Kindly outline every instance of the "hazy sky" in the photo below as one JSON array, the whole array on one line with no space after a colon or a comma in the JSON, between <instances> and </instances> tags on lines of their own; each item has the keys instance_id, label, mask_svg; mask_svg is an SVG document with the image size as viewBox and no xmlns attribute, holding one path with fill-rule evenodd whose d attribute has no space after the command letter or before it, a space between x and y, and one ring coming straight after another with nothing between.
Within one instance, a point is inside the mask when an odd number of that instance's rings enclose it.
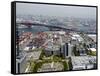
<instances>
[{"instance_id":1,"label":"hazy sky","mask_svg":"<svg viewBox=\"0 0 100 76\"><path fill-rule=\"evenodd\" d=\"M96 8L94 7L86 7L72 6L66 6L56 5L52 5L38 4L24 3L16 3L16 14L18 15L22 14L20 15L31 15L29 14L34 15L41 15L56 16L60 16L64 17L71 16L76 17L91 18L96 18Z\"/></svg>"}]
</instances>

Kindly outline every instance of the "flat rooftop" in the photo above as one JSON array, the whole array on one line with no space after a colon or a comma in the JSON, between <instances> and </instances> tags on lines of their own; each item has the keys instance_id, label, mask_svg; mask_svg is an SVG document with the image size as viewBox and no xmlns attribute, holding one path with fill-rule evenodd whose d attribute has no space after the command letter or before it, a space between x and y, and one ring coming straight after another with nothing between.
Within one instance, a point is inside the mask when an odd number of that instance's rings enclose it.
<instances>
[{"instance_id":1,"label":"flat rooftop","mask_svg":"<svg viewBox=\"0 0 100 76\"><path fill-rule=\"evenodd\" d=\"M77 57L73 56L74 57L71 57L73 67L75 64L75 66L79 66L83 65L90 64L90 60L92 63L96 63L96 56L75 56Z\"/></svg>"}]
</instances>

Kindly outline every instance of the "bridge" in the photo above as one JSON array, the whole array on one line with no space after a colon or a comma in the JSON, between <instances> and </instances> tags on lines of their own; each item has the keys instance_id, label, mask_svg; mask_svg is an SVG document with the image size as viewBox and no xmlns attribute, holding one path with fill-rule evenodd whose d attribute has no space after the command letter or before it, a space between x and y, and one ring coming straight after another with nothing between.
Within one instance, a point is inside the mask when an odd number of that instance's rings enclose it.
<instances>
[{"instance_id":1,"label":"bridge","mask_svg":"<svg viewBox=\"0 0 100 76\"><path fill-rule=\"evenodd\" d=\"M22 22L18 23L15 23L19 25L20 24L25 25L30 28L33 26L42 26L47 27L51 30L55 29L59 30L70 31L77 31L73 29L68 29L67 27L61 26L55 26L47 24L39 23L29 23Z\"/></svg>"}]
</instances>

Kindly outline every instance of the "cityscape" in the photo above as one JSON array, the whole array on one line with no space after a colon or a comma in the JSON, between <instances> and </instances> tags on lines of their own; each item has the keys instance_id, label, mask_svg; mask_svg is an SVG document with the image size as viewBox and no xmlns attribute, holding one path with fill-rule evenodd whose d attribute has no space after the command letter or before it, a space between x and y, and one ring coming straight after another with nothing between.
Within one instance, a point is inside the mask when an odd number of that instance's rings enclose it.
<instances>
[{"instance_id":1,"label":"cityscape","mask_svg":"<svg viewBox=\"0 0 100 76\"><path fill-rule=\"evenodd\" d=\"M73 13L72 14L63 14L63 11L61 11L61 8L58 9L56 6L58 5L51 5L53 6L48 5L38 4L31 4L31 6L29 6L29 4L22 3L24 4L18 3L17 4L18 7L15 9L17 10L16 17L16 73L31 73L50 72L56 72L82 70L97 69L97 40L96 21L96 8L94 7L88 7L80 8L84 11L78 12L80 9L79 7L71 6L65 7L71 9L69 10L66 9L66 13L69 11L72 11ZM37 13L35 10L33 13L31 8L34 8L39 9L40 12ZM40 5L44 6L47 8L40 7L37 8L35 7ZM40 8L43 9L45 9L45 13L40 11ZM56 7L58 12L59 10L58 14L55 14L55 11ZM76 7L74 9L75 11L73 12L72 9L74 8L72 7ZM77 12L80 15L78 16L77 17ZM60 7L64 8L63 7L63 6L57 6ZM27 6L27 8L23 7L26 6ZM28 9L27 11L24 10ZM86 8L87 10L84 9ZM48 10L50 9L51 11Z\"/></svg>"}]
</instances>

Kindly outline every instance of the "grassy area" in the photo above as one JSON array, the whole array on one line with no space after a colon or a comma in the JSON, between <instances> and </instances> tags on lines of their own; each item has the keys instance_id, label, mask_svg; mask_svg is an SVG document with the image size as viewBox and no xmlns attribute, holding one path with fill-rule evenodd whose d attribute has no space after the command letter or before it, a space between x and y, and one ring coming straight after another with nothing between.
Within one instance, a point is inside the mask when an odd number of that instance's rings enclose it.
<instances>
[{"instance_id":1,"label":"grassy area","mask_svg":"<svg viewBox=\"0 0 100 76\"><path fill-rule=\"evenodd\" d=\"M42 51L44 49L42 48L35 48L35 49L31 51Z\"/></svg>"},{"instance_id":2,"label":"grassy area","mask_svg":"<svg viewBox=\"0 0 100 76\"><path fill-rule=\"evenodd\" d=\"M94 56L96 56L96 51L92 51L91 54Z\"/></svg>"},{"instance_id":3,"label":"grassy area","mask_svg":"<svg viewBox=\"0 0 100 76\"><path fill-rule=\"evenodd\" d=\"M62 59L62 58L55 55L54 54L53 59L52 61L56 61L55 62L63 60Z\"/></svg>"},{"instance_id":4,"label":"grassy area","mask_svg":"<svg viewBox=\"0 0 100 76\"><path fill-rule=\"evenodd\" d=\"M45 63L51 63L53 61L50 59L44 59L38 62L36 60L35 62L31 62L30 68L31 67L30 71L36 73L37 72L40 67L41 69L41 66Z\"/></svg>"},{"instance_id":5,"label":"grassy area","mask_svg":"<svg viewBox=\"0 0 100 76\"><path fill-rule=\"evenodd\" d=\"M40 66L42 66L44 62L37 62L36 64L35 62L35 67L33 68L33 72L37 72L38 69L42 67Z\"/></svg>"},{"instance_id":6,"label":"grassy area","mask_svg":"<svg viewBox=\"0 0 100 76\"><path fill-rule=\"evenodd\" d=\"M63 70L69 70L69 66L68 62L65 61L62 57L55 55L54 55L47 57L45 55L44 49L42 48L38 48L40 49L35 49L35 51L42 51L40 56L39 59L40 60L35 61L31 59L29 60L30 70L28 71L36 73L37 72L40 67L41 69L41 66L45 63L49 63L56 62L54 63L58 62L63 64L64 68Z\"/></svg>"},{"instance_id":7,"label":"grassy area","mask_svg":"<svg viewBox=\"0 0 100 76\"><path fill-rule=\"evenodd\" d=\"M69 70L69 67L68 62L64 61L62 61L64 67L64 71Z\"/></svg>"},{"instance_id":8,"label":"grassy area","mask_svg":"<svg viewBox=\"0 0 100 76\"><path fill-rule=\"evenodd\" d=\"M61 59L63 58L55 55L53 57L53 61L56 62L61 62L63 64L64 68L63 70L66 71L64 70L69 70L69 66L68 62L63 59Z\"/></svg>"},{"instance_id":9,"label":"grassy area","mask_svg":"<svg viewBox=\"0 0 100 76\"><path fill-rule=\"evenodd\" d=\"M33 62L31 62L30 65L30 72L33 72L33 68L35 67L35 63Z\"/></svg>"},{"instance_id":10,"label":"grassy area","mask_svg":"<svg viewBox=\"0 0 100 76\"><path fill-rule=\"evenodd\" d=\"M80 56L78 49L77 51L77 47L76 44L73 48L73 52L75 56Z\"/></svg>"},{"instance_id":11,"label":"grassy area","mask_svg":"<svg viewBox=\"0 0 100 76\"><path fill-rule=\"evenodd\" d=\"M96 51L92 51L90 49L87 53L87 54L92 56L96 56Z\"/></svg>"},{"instance_id":12,"label":"grassy area","mask_svg":"<svg viewBox=\"0 0 100 76\"><path fill-rule=\"evenodd\" d=\"M72 64L71 57L70 57L68 62L69 68L69 70L72 70Z\"/></svg>"},{"instance_id":13,"label":"grassy area","mask_svg":"<svg viewBox=\"0 0 100 76\"><path fill-rule=\"evenodd\" d=\"M45 56L44 49L39 49L42 51L40 56L39 58L41 61L44 57Z\"/></svg>"},{"instance_id":14,"label":"grassy area","mask_svg":"<svg viewBox=\"0 0 100 76\"><path fill-rule=\"evenodd\" d=\"M39 61L33 61L31 62L30 60L30 68L31 66L30 71L33 72L37 72L40 67L41 69L41 66L45 63L49 63L56 62L54 63L58 62L62 63L64 67L63 71L64 70L69 70L69 63L64 60L61 59L63 58L53 55L55 56L51 56L50 59L43 59Z\"/></svg>"}]
</instances>

